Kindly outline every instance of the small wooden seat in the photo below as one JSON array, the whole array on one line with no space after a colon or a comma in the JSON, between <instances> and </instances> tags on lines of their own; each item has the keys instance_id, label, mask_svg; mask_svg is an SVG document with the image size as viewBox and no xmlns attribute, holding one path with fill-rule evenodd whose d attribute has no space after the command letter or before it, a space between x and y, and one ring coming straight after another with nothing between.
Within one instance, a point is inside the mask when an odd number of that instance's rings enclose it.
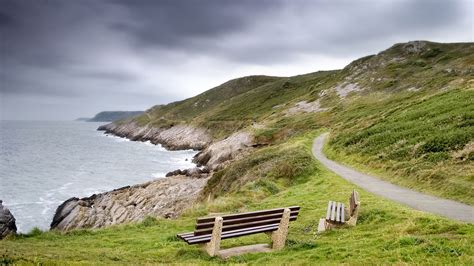
<instances>
[{"instance_id":1,"label":"small wooden seat","mask_svg":"<svg viewBox=\"0 0 474 266\"><path fill-rule=\"evenodd\" d=\"M300 206L294 206L290 207L251 212L213 217L207 217L197 218L196 225L194 232L190 232L178 234L177 237L189 244L205 244L206 251L212 256L218 255L221 240L231 238L260 233L272 233L273 249L280 249L284 246L288 229L288 225L290 221L295 221L299 213Z\"/></svg>"},{"instance_id":2,"label":"small wooden seat","mask_svg":"<svg viewBox=\"0 0 474 266\"><path fill-rule=\"evenodd\" d=\"M326 217L321 219L318 226L318 233L346 223L351 226L355 226L357 221L359 207L360 205L359 195L357 191L353 190L349 199L349 209L347 210L346 209L343 203L333 201L329 201L327 210ZM346 221L345 219L347 212L350 218Z\"/></svg>"},{"instance_id":3,"label":"small wooden seat","mask_svg":"<svg viewBox=\"0 0 474 266\"><path fill-rule=\"evenodd\" d=\"M345 222L345 213L344 204L339 202L329 201L328 206L326 218L327 223L328 222L337 223L341 223L341 224Z\"/></svg>"}]
</instances>

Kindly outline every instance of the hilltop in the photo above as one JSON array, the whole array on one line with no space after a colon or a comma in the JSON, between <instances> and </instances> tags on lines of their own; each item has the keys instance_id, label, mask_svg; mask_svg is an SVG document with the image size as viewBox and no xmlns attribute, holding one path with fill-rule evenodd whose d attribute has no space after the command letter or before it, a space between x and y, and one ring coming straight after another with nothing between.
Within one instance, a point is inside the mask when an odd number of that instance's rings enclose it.
<instances>
[{"instance_id":1,"label":"hilltop","mask_svg":"<svg viewBox=\"0 0 474 266\"><path fill-rule=\"evenodd\" d=\"M175 238L176 233L192 230L196 218L211 213L239 212L285 206L298 205L302 206L300 217L291 226L286 248L281 252L250 254L229 259L229 263L287 263L382 264L471 264L473 256L474 226L412 209L363 191L330 172L312 157L311 148L313 139L324 131L330 134L325 153L330 158L368 173L373 173L391 182L427 193L473 205L474 177L474 43L437 43L425 41L416 41L394 45L386 50L354 61L341 70L323 71L290 77L249 76L232 80L194 97L165 105L154 106L141 115L116 121L99 129L134 140L159 143L171 149L196 149L201 151L193 160L209 170L206 183L177 218L149 217L141 222L95 230L74 230L66 233L34 231L27 235L14 237L2 242L3 261L17 263L64 262L93 263L223 263L221 259L208 257L196 247L187 245ZM328 199L345 202L353 187L360 191L362 204L357 227L339 229L316 235L317 220L325 214ZM263 234L223 241L223 247L269 241Z\"/></svg>"}]
</instances>

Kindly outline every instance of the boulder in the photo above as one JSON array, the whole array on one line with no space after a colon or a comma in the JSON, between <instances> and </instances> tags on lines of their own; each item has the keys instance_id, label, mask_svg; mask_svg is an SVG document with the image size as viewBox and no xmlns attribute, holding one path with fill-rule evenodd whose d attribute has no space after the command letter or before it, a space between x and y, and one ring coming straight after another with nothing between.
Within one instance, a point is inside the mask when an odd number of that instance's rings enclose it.
<instances>
[{"instance_id":1,"label":"boulder","mask_svg":"<svg viewBox=\"0 0 474 266\"><path fill-rule=\"evenodd\" d=\"M2 239L8 235L11 234L16 234L17 229L14 216L13 216L9 210L9 209L2 205L2 200L0 200L0 239Z\"/></svg>"},{"instance_id":2,"label":"boulder","mask_svg":"<svg viewBox=\"0 0 474 266\"><path fill-rule=\"evenodd\" d=\"M166 176L166 177L177 176L186 176L194 178L206 178L210 172L210 169L206 167L201 168L197 167L193 167L195 168L191 168L183 170L178 169L167 173Z\"/></svg>"},{"instance_id":3,"label":"boulder","mask_svg":"<svg viewBox=\"0 0 474 266\"><path fill-rule=\"evenodd\" d=\"M182 211L191 206L197 199L201 191L207 182L208 178L193 178L181 175L166 178L162 178L138 185L128 186L110 191L93 195L85 198L70 198L60 205L57 209L51 224L51 229L62 231L83 228L100 228L112 225L135 222L139 222L149 216L154 217L175 218L179 216Z\"/></svg>"}]
</instances>

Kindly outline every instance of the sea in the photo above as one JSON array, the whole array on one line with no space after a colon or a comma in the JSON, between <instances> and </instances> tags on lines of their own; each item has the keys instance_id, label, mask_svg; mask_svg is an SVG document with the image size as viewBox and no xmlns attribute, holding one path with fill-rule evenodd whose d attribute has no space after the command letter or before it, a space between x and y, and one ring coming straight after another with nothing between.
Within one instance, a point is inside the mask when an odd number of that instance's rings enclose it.
<instances>
[{"instance_id":1,"label":"sea","mask_svg":"<svg viewBox=\"0 0 474 266\"><path fill-rule=\"evenodd\" d=\"M178 169L184 169L194 167L192 159L196 152L192 150L168 151L159 145L155 145L148 142L137 142L105 134L95 129L105 123L66 121L0 121L0 199L6 207L10 209L16 220L16 224L19 232L26 233L36 227L42 230L48 230L56 209L62 202L72 197L84 197L129 185L137 184L164 177L167 172Z\"/></svg>"}]
</instances>

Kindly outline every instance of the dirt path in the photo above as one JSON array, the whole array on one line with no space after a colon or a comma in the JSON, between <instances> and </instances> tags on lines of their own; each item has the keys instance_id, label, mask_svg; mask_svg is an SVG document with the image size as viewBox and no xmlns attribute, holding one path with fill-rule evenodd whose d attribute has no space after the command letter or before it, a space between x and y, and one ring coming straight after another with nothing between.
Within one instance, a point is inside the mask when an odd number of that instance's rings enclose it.
<instances>
[{"instance_id":1,"label":"dirt path","mask_svg":"<svg viewBox=\"0 0 474 266\"><path fill-rule=\"evenodd\" d=\"M315 158L332 171L345 179L374 194L382 196L389 199L403 204L418 210L438 214L456 220L473 223L474 221L474 207L461 203L428 195L389 183L378 178L365 174L359 172L329 159L322 153L324 142L328 134L326 133L316 138L313 144L312 151Z\"/></svg>"}]
</instances>

